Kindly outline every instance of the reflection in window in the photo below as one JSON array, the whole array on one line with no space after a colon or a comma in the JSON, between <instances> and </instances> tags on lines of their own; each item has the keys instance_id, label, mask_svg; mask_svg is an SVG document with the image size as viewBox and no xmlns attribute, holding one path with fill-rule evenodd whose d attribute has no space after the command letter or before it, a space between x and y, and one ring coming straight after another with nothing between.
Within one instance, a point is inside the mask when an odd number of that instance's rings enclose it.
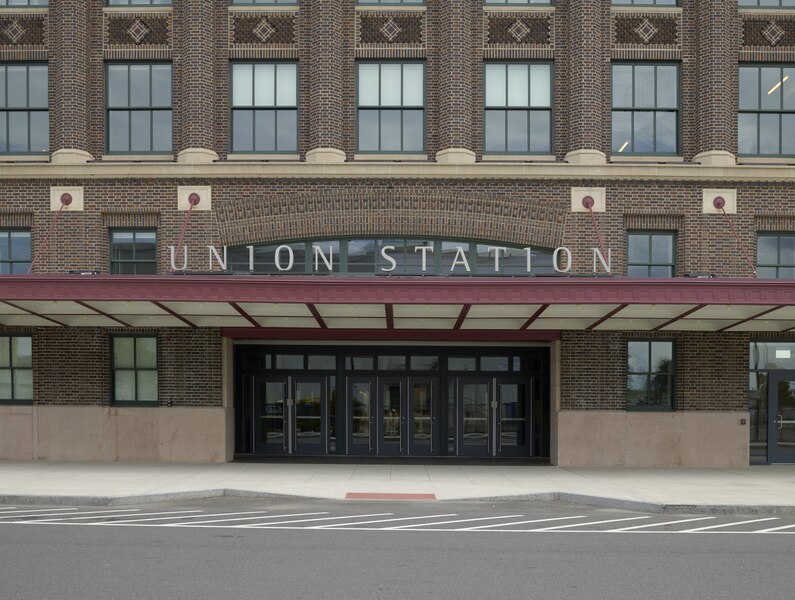
<instances>
[{"instance_id":1,"label":"reflection in window","mask_svg":"<svg viewBox=\"0 0 795 600\"><path fill-rule=\"evenodd\" d=\"M790 279L795 278L795 234L760 233L757 237L757 274L759 278L782 279Z\"/></svg>"},{"instance_id":2,"label":"reflection in window","mask_svg":"<svg viewBox=\"0 0 795 600\"><path fill-rule=\"evenodd\" d=\"M673 342L660 340L629 340L628 345L627 396L626 409L647 410L673 410L673 381L674 377Z\"/></svg>"},{"instance_id":3,"label":"reflection in window","mask_svg":"<svg viewBox=\"0 0 795 600\"><path fill-rule=\"evenodd\" d=\"M32 338L28 336L0 336L0 404L31 403L33 398L33 386L32 375L33 371L32 356Z\"/></svg>"},{"instance_id":4,"label":"reflection in window","mask_svg":"<svg viewBox=\"0 0 795 600\"><path fill-rule=\"evenodd\" d=\"M0 231L0 275L5 274L24 274L28 273L31 263L31 236L30 231L24 230L14 230L4 229Z\"/></svg>"},{"instance_id":5,"label":"reflection in window","mask_svg":"<svg viewBox=\"0 0 795 600\"><path fill-rule=\"evenodd\" d=\"M795 65L745 65L740 67L739 76L738 152L745 155L786 156L795 155Z\"/></svg>"},{"instance_id":6,"label":"reflection in window","mask_svg":"<svg viewBox=\"0 0 795 600\"><path fill-rule=\"evenodd\" d=\"M156 230L127 231L114 229L111 233L111 273L136 275L157 273L157 253Z\"/></svg>"},{"instance_id":7,"label":"reflection in window","mask_svg":"<svg viewBox=\"0 0 795 600\"><path fill-rule=\"evenodd\" d=\"M117 403L125 403L142 402L153 403L158 401L157 342L156 337L139 337L119 336L112 338L113 392L113 400Z\"/></svg>"},{"instance_id":8,"label":"reflection in window","mask_svg":"<svg viewBox=\"0 0 795 600\"><path fill-rule=\"evenodd\" d=\"M11 154L45 153L49 151L48 71L48 66L44 64L0 64L0 153Z\"/></svg>"},{"instance_id":9,"label":"reflection in window","mask_svg":"<svg viewBox=\"0 0 795 600\"><path fill-rule=\"evenodd\" d=\"M668 232L644 232L636 231L628 233L627 274L630 277L659 278L669 278L674 276L675 234Z\"/></svg>"},{"instance_id":10,"label":"reflection in window","mask_svg":"<svg viewBox=\"0 0 795 600\"><path fill-rule=\"evenodd\" d=\"M613 64L612 71L612 152L616 154L676 154L678 150L679 69L675 64L664 64L637 63L639 64Z\"/></svg>"}]
</instances>

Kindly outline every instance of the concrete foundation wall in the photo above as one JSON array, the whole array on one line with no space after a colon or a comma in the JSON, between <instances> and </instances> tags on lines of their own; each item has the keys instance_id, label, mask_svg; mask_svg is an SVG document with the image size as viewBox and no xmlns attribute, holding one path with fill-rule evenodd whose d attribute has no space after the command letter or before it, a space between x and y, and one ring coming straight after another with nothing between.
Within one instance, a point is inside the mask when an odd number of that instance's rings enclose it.
<instances>
[{"instance_id":1,"label":"concrete foundation wall","mask_svg":"<svg viewBox=\"0 0 795 600\"><path fill-rule=\"evenodd\" d=\"M0 460L115 461L227 462L232 458L227 446L227 412L224 408L152 407L50 406L16 407L0 406Z\"/></svg>"},{"instance_id":2,"label":"concrete foundation wall","mask_svg":"<svg viewBox=\"0 0 795 600\"><path fill-rule=\"evenodd\" d=\"M747 425L742 425L741 420L750 421L748 412L688 412L654 413L615 411L575 411L558 411L557 418L557 448L552 450L559 466L640 467L743 467L749 464L749 438Z\"/></svg>"}]
</instances>

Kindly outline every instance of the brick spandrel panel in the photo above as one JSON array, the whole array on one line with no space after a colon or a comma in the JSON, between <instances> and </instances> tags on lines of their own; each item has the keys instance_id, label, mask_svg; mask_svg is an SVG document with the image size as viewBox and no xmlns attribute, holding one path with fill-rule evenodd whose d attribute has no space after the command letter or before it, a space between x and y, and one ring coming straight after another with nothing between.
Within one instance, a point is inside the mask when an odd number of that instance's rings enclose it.
<instances>
[{"instance_id":1,"label":"brick spandrel panel","mask_svg":"<svg viewBox=\"0 0 795 600\"><path fill-rule=\"evenodd\" d=\"M115 334L126 335L150 335L158 338L158 403L162 406L218 407L222 405L222 338L219 330L178 328L140 329L62 328L58 327L26 328L0 326L0 334L30 334L33 341L34 405L112 405L112 373L111 336Z\"/></svg>"},{"instance_id":2,"label":"brick spandrel panel","mask_svg":"<svg viewBox=\"0 0 795 600\"><path fill-rule=\"evenodd\" d=\"M615 21L615 43L620 45L641 46L674 46L678 43L677 33L678 19L674 17L658 17L650 16L634 17L616 16ZM652 37L645 39L639 32L645 20L651 24L652 30L656 30Z\"/></svg>"},{"instance_id":3,"label":"brick spandrel panel","mask_svg":"<svg viewBox=\"0 0 795 600\"><path fill-rule=\"evenodd\" d=\"M0 48L5 49L15 48L20 49L28 47L45 47L47 43L47 17L43 15L32 15L14 14L0 17Z\"/></svg>"},{"instance_id":4,"label":"brick spandrel panel","mask_svg":"<svg viewBox=\"0 0 795 600\"><path fill-rule=\"evenodd\" d=\"M509 17L487 16L486 45L514 46L546 46L551 44L550 19L547 14L538 16L526 17ZM516 24L521 22L521 26Z\"/></svg>"},{"instance_id":5,"label":"brick spandrel panel","mask_svg":"<svg viewBox=\"0 0 795 600\"><path fill-rule=\"evenodd\" d=\"M377 15L360 14L359 18L360 44L402 44L421 45L423 41L423 24L424 14L408 15ZM391 33L388 24L391 20L395 25L394 32Z\"/></svg>"},{"instance_id":6,"label":"brick spandrel panel","mask_svg":"<svg viewBox=\"0 0 795 600\"><path fill-rule=\"evenodd\" d=\"M742 20L742 28L743 34L742 39L744 47L755 47L767 49L792 49L795 45L795 17L788 16L759 19L758 15L754 17L744 16ZM770 25L772 21L782 32L780 36L776 35L772 36L772 40L775 40L775 44L763 33Z\"/></svg>"},{"instance_id":7,"label":"brick spandrel panel","mask_svg":"<svg viewBox=\"0 0 795 600\"><path fill-rule=\"evenodd\" d=\"M108 21L108 44L114 46L170 46L171 42L169 32L169 16L141 16L109 16ZM147 32L138 42L130 32L139 20Z\"/></svg>"},{"instance_id":8,"label":"brick spandrel panel","mask_svg":"<svg viewBox=\"0 0 795 600\"><path fill-rule=\"evenodd\" d=\"M561 333L561 409L566 410L624 410L626 406L627 342L631 339L659 338L673 340L675 347L675 389L674 408L678 411L744 411L748 409L747 387L749 334L739 333L663 332L589 332L570 331ZM786 338L795 340L795 334Z\"/></svg>"},{"instance_id":9,"label":"brick spandrel panel","mask_svg":"<svg viewBox=\"0 0 795 600\"><path fill-rule=\"evenodd\" d=\"M255 16L233 15L232 21L231 44L238 44L264 45L272 44L281 44L290 45L296 43L296 35L295 31L296 17L292 15L277 16L270 13L267 17L261 15ZM258 35L257 31L264 19L272 30L267 29L268 34Z\"/></svg>"}]
</instances>

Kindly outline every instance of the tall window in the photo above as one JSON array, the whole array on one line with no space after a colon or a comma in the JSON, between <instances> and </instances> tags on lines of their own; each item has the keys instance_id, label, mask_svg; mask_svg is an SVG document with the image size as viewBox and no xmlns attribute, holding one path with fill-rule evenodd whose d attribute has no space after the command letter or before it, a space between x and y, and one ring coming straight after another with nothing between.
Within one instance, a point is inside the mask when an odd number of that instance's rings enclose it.
<instances>
[{"instance_id":1,"label":"tall window","mask_svg":"<svg viewBox=\"0 0 795 600\"><path fill-rule=\"evenodd\" d=\"M551 149L551 64L503 63L499 64L491 63L485 66L485 152L549 153Z\"/></svg>"},{"instance_id":2,"label":"tall window","mask_svg":"<svg viewBox=\"0 0 795 600\"><path fill-rule=\"evenodd\" d=\"M785 279L795 279L795 233L786 234L768 233L760 233L757 237L757 274L758 278Z\"/></svg>"},{"instance_id":3,"label":"tall window","mask_svg":"<svg viewBox=\"0 0 795 600\"><path fill-rule=\"evenodd\" d=\"M0 336L0 404L30 403L33 398L32 371L32 340L30 336Z\"/></svg>"},{"instance_id":4,"label":"tall window","mask_svg":"<svg viewBox=\"0 0 795 600\"><path fill-rule=\"evenodd\" d=\"M674 373L674 345L672 340L629 340L628 348L627 399L626 403L627 409L644 410L673 410Z\"/></svg>"},{"instance_id":5,"label":"tall window","mask_svg":"<svg viewBox=\"0 0 795 600\"><path fill-rule=\"evenodd\" d=\"M358 139L357 150L364 152L424 152L424 65L420 63L378 63L360 62L358 66Z\"/></svg>"},{"instance_id":6,"label":"tall window","mask_svg":"<svg viewBox=\"0 0 795 600\"><path fill-rule=\"evenodd\" d=\"M112 339L113 381L113 399L115 403L155 403L158 399L157 344L157 337L125 337L119 336Z\"/></svg>"},{"instance_id":7,"label":"tall window","mask_svg":"<svg viewBox=\"0 0 795 600\"><path fill-rule=\"evenodd\" d=\"M48 75L48 68L46 64L8 64L0 64L0 153L9 154L47 153L49 149Z\"/></svg>"},{"instance_id":8,"label":"tall window","mask_svg":"<svg viewBox=\"0 0 795 600\"><path fill-rule=\"evenodd\" d=\"M795 0L739 0L739 7L777 8L782 7L785 8L795 8Z\"/></svg>"},{"instance_id":9,"label":"tall window","mask_svg":"<svg viewBox=\"0 0 795 600\"><path fill-rule=\"evenodd\" d=\"M388 4L421 5L425 3L425 0L357 0L357 4Z\"/></svg>"},{"instance_id":10,"label":"tall window","mask_svg":"<svg viewBox=\"0 0 795 600\"><path fill-rule=\"evenodd\" d=\"M658 154L675 155L678 151L679 68L676 64L614 64L612 68L612 154Z\"/></svg>"},{"instance_id":11,"label":"tall window","mask_svg":"<svg viewBox=\"0 0 795 600\"><path fill-rule=\"evenodd\" d=\"M231 0L231 5L259 5L274 4L295 5L299 4L299 0Z\"/></svg>"},{"instance_id":12,"label":"tall window","mask_svg":"<svg viewBox=\"0 0 795 600\"><path fill-rule=\"evenodd\" d=\"M107 105L108 151L112 153L152 153L172 151L172 73L170 64L140 64L108 64L107 69Z\"/></svg>"},{"instance_id":13,"label":"tall window","mask_svg":"<svg viewBox=\"0 0 795 600\"><path fill-rule=\"evenodd\" d=\"M297 108L297 65L293 63L273 63L241 64L232 64L232 152L296 152L298 143Z\"/></svg>"},{"instance_id":14,"label":"tall window","mask_svg":"<svg viewBox=\"0 0 795 600\"><path fill-rule=\"evenodd\" d=\"M29 6L48 6L48 0L0 0L0 8L10 7Z\"/></svg>"},{"instance_id":15,"label":"tall window","mask_svg":"<svg viewBox=\"0 0 795 600\"><path fill-rule=\"evenodd\" d=\"M536 5L552 5L554 2L554 0L485 0L485 4L498 5L519 5L523 4Z\"/></svg>"},{"instance_id":16,"label":"tall window","mask_svg":"<svg viewBox=\"0 0 795 600\"><path fill-rule=\"evenodd\" d=\"M0 274L24 274L28 273L31 262L31 235L29 231L25 230L0 230Z\"/></svg>"},{"instance_id":17,"label":"tall window","mask_svg":"<svg viewBox=\"0 0 795 600\"><path fill-rule=\"evenodd\" d=\"M122 230L112 230L111 235L111 274L127 274L136 275L157 273L157 253L156 230L142 230L138 231Z\"/></svg>"},{"instance_id":18,"label":"tall window","mask_svg":"<svg viewBox=\"0 0 795 600\"><path fill-rule=\"evenodd\" d=\"M743 65L739 71L739 96L738 137L739 153L747 155L780 155L791 156L795 155L795 65Z\"/></svg>"},{"instance_id":19,"label":"tall window","mask_svg":"<svg viewBox=\"0 0 795 600\"><path fill-rule=\"evenodd\" d=\"M628 233L627 246L627 273L628 277L668 278L674 276L675 264L675 234L671 232L656 232L632 231Z\"/></svg>"},{"instance_id":20,"label":"tall window","mask_svg":"<svg viewBox=\"0 0 795 600\"><path fill-rule=\"evenodd\" d=\"M157 5L165 6L169 6L172 4L172 0L106 0L106 4L109 6L130 6L150 5L159 6Z\"/></svg>"},{"instance_id":21,"label":"tall window","mask_svg":"<svg viewBox=\"0 0 795 600\"><path fill-rule=\"evenodd\" d=\"M659 6L678 6L680 0L612 0L611 5L620 5Z\"/></svg>"}]
</instances>

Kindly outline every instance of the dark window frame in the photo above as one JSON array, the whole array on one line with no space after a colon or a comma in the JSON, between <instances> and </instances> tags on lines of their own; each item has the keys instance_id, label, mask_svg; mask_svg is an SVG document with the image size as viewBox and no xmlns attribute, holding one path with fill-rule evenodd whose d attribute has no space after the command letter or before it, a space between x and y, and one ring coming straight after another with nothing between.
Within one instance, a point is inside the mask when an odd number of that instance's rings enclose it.
<instances>
[{"instance_id":1,"label":"dark window frame","mask_svg":"<svg viewBox=\"0 0 795 600\"><path fill-rule=\"evenodd\" d=\"M786 110L783 105L784 99L782 94L780 109L763 109L761 100L764 92L761 80L761 68L777 68L782 70L780 79L783 83L783 69L790 69L795 70L795 62L788 63L776 62L767 63L755 62L741 62L738 67L738 82L743 68L754 68L757 72L757 79L759 84L757 101L758 107L754 109L745 109L741 107L741 87L738 83L737 114L738 156L751 157L794 158L795 153L783 153L783 146L784 139L782 127L782 115L792 115L795 120L795 107ZM779 153L760 153L761 139L761 129L760 124L761 115L779 115L778 138ZM756 115L756 146L757 152L753 153L740 152L740 121L744 115ZM774 7L759 7L763 8L776 8Z\"/></svg>"},{"instance_id":2,"label":"dark window frame","mask_svg":"<svg viewBox=\"0 0 795 600\"><path fill-rule=\"evenodd\" d=\"M3 69L3 88L5 92L4 104L0 109L0 116L5 120L6 144L10 146L9 125L9 115L23 113L27 114L27 150L23 151L0 149L0 156L47 156L50 151L50 141L51 125L50 120L49 63L38 61L1 61L0 65ZM7 67L26 67L27 103L25 107L8 107L8 80ZM31 67L43 67L47 69L47 107L30 107L30 76L29 71ZM32 113L47 114L47 150L31 150L31 130L30 121ZM20 7L0 7L2 9Z\"/></svg>"},{"instance_id":3,"label":"dark window frame","mask_svg":"<svg viewBox=\"0 0 795 600\"><path fill-rule=\"evenodd\" d=\"M26 0L25 4L9 5L7 2L10 0L0 0L4 3L0 5L0 11L5 10L17 10L21 8L45 8L49 7L49 2L46 0L40 3L36 3L32 4L31 2L36 0Z\"/></svg>"},{"instance_id":4,"label":"dark window frame","mask_svg":"<svg viewBox=\"0 0 795 600\"><path fill-rule=\"evenodd\" d=\"M785 6L782 4L783 0L778 0L778 5L774 6L764 6L760 4L760 0L739 0L738 5L739 9L755 9L778 10L790 10L795 9L795 3L791 6ZM752 1L756 2L755 4L745 3Z\"/></svg>"},{"instance_id":5,"label":"dark window frame","mask_svg":"<svg viewBox=\"0 0 795 600\"><path fill-rule=\"evenodd\" d=\"M625 6L630 7L636 6L647 7L651 6L656 7L679 7L681 4L680 0L675 0L672 2L669 0L627 0L620 2L616 0L611 0L611 6L617 6L621 7Z\"/></svg>"},{"instance_id":6,"label":"dark window frame","mask_svg":"<svg viewBox=\"0 0 795 600\"><path fill-rule=\"evenodd\" d=\"M158 155L167 154L172 155L174 151L174 68L172 62L154 60L136 61L122 60L120 61L106 61L104 67L105 87L105 104L104 108L105 126L105 152L110 155ZM128 147L131 148L132 142L132 112L148 112L150 116L149 120L150 130L150 150L112 150L110 144L111 129L110 124L110 118L111 112L128 112ZM129 106L129 95L131 87L129 82L131 66L148 66L150 86L149 92L150 102L148 106ZM171 101L170 106L153 106L152 101L152 75L151 66L166 65L170 68L171 91L170 95ZM128 94L128 105L124 107L110 107L109 103L110 97L110 82L109 71L112 66L127 66ZM169 111L171 115L171 146L169 150L151 149L154 142L154 124L153 113L157 111Z\"/></svg>"},{"instance_id":7,"label":"dark window frame","mask_svg":"<svg viewBox=\"0 0 795 600\"><path fill-rule=\"evenodd\" d=\"M35 389L33 386L33 373L34 369L32 352L33 346L33 338L32 334L26 333L4 333L0 335L0 344L8 343L9 361L9 367L0 366L0 370L6 371L10 371L11 395L11 399L0 399L0 406L27 406L32 405L35 394ZM31 346L31 367L14 367L13 353L12 351L14 338L26 338L30 340ZM31 399L15 399L14 383L15 371L30 371L31 375Z\"/></svg>"},{"instance_id":8,"label":"dark window frame","mask_svg":"<svg viewBox=\"0 0 795 600\"><path fill-rule=\"evenodd\" d=\"M517 2L514 0L484 0L484 5L489 6L506 6L506 8L510 8L512 6L520 6L524 5L535 6L554 6L556 0L525 0L522 2Z\"/></svg>"},{"instance_id":9,"label":"dark window frame","mask_svg":"<svg viewBox=\"0 0 795 600\"><path fill-rule=\"evenodd\" d=\"M670 273L669 277L672 278L676 276L677 259L677 244L678 238L677 231L673 230L635 229L628 229L626 232L626 242L627 254L626 258L627 276L629 276L629 269L631 266L647 268L648 273L645 277L651 278L651 269L654 267L670 267ZM668 236L672 238L673 244L672 262L668 263L657 263L653 262L652 236ZM644 235L649 237L649 258L648 262L630 262L629 251L629 238L634 235Z\"/></svg>"},{"instance_id":10,"label":"dark window frame","mask_svg":"<svg viewBox=\"0 0 795 600\"><path fill-rule=\"evenodd\" d=\"M780 242L781 238L791 238L795 239L795 232L783 231L758 231L757 236L756 261L755 266L758 272L760 268L773 268L777 271L775 279L793 279L789 277L780 277L779 273L781 269L795 269L795 260L791 263L781 263L781 246ZM760 264L759 257L759 241L763 238L776 238L777 241L776 245L777 261L775 264Z\"/></svg>"},{"instance_id":11,"label":"dark window frame","mask_svg":"<svg viewBox=\"0 0 795 600\"><path fill-rule=\"evenodd\" d=\"M151 7L171 7L174 3L170 0L163 2L158 2L155 0L117 0L113 1L109 0L105 0L105 6L110 7L135 8L142 6Z\"/></svg>"},{"instance_id":12,"label":"dark window frame","mask_svg":"<svg viewBox=\"0 0 795 600\"><path fill-rule=\"evenodd\" d=\"M427 65L425 60L407 59L367 59L355 61L356 78L355 93L356 119L355 132L355 152L359 154L427 154L427 113L428 91ZM396 64L401 65L401 96L403 92L402 85L403 65L410 64L418 64L422 66L423 79L422 84L422 107L401 105L391 106L382 106L381 101L380 79L382 66ZM379 65L379 105L360 105L359 100L360 79L359 70L361 64L374 64ZM387 150L381 149L381 124L380 113L385 110L399 110L401 114L401 150ZM360 114L361 110L377 110L379 114L379 150L360 150ZM405 112L422 112L422 149L405 150L403 140L403 118Z\"/></svg>"},{"instance_id":13,"label":"dark window frame","mask_svg":"<svg viewBox=\"0 0 795 600\"><path fill-rule=\"evenodd\" d=\"M555 70L553 61L539 60L522 61L498 60L484 61L482 73L484 85L483 102L484 115L482 128L483 144L483 155L511 155L520 154L529 156L555 154L555 141L554 137L555 125L555 112L554 108L555 90ZM533 65L544 65L549 66L550 84L549 108L533 107L529 105L525 107L487 107L486 102L485 84L486 78L486 71L489 65L510 65L513 64L528 65L528 89L530 85L529 76L529 67ZM528 116L528 151L519 151L507 150L507 133L506 137L506 151L486 150L486 131L487 123L486 114L490 111L503 111L507 113L513 111L519 111L529 113L535 111L549 113L549 144L548 151L544 152L533 151L529 149L530 141L529 129L530 123ZM507 74L506 76L506 104L507 100ZM507 118L506 120L506 131L507 129Z\"/></svg>"},{"instance_id":14,"label":"dark window frame","mask_svg":"<svg viewBox=\"0 0 795 600\"><path fill-rule=\"evenodd\" d=\"M109 251L109 269L111 274L123 274L118 272L117 265L126 264L132 264L136 265L135 271L137 276L137 264L150 264L154 263L156 275L158 271L159 262L158 257L158 232L157 228L111 228L108 235ZM114 233L133 233L133 253L136 254L136 234L141 233L155 233L155 248L156 256L154 260L139 260L134 258L131 260L114 260Z\"/></svg>"},{"instance_id":15,"label":"dark window frame","mask_svg":"<svg viewBox=\"0 0 795 600\"><path fill-rule=\"evenodd\" d=\"M151 407L160 405L160 340L158 334L114 334L109 337L110 373L111 371L110 384L110 391L111 405L118 406L146 406ZM155 368L145 367L138 368L137 364L137 341L133 347L133 368L116 368L115 363L115 340L123 338L136 340L141 339L155 339ZM134 374L136 400L129 401L116 399L116 377L117 371L132 371ZM137 400L139 395L137 375L139 371L155 372L157 383L157 399L153 401Z\"/></svg>"},{"instance_id":16,"label":"dark window frame","mask_svg":"<svg viewBox=\"0 0 795 600\"><path fill-rule=\"evenodd\" d=\"M4 244L3 234L8 234L8 254L11 260L0 260L0 264L6 264L10 265L8 274L14 274L14 265L26 265L25 274L29 272L33 257L32 233L30 228L8 227L0 228L0 244ZM15 232L20 232L27 233L30 244L30 260L14 260L11 254L11 233Z\"/></svg>"},{"instance_id":17,"label":"dark window frame","mask_svg":"<svg viewBox=\"0 0 795 600\"><path fill-rule=\"evenodd\" d=\"M625 407L626 411L649 412L674 412L676 408L676 367L677 361L676 338L629 337L626 342L626 384L625 388L626 398ZM671 369L666 373L659 373L652 371L651 358L652 354L650 345L654 343L665 343L671 345ZM669 406L648 404L651 387L651 378L656 375L667 375L669 388ZM647 371L629 371L629 345L634 342L639 342L648 344L649 363L647 365ZM633 376L646 376L646 386L645 390L646 404L640 405L630 405L629 400L629 379Z\"/></svg>"},{"instance_id":18,"label":"dark window frame","mask_svg":"<svg viewBox=\"0 0 795 600\"><path fill-rule=\"evenodd\" d=\"M271 5L299 5L300 0L230 0L230 6L255 6L264 5L262 6Z\"/></svg>"},{"instance_id":19,"label":"dark window frame","mask_svg":"<svg viewBox=\"0 0 795 600\"><path fill-rule=\"evenodd\" d=\"M611 156L652 156L677 157L682 155L682 63L674 61L635 61L619 60L611 62L610 90L611 96ZM635 69L639 66L655 66L655 93L657 86L657 67L675 67L677 85L676 108L658 107L656 93L653 107L635 107ZM635 117L636 113L651 113L654 119L653 146L657 146L657 113L674 113L675 117L676 129L675 152L667 152L648 151L640 152L635 151L634 126ZM632 107L616 107L613 94L614 78L614 70L615 66L631 66L633 70L632 77ZM619 151L613 138L613 127L616 113L631 113L631 137L630 141L631 151Z\"/></svg>"}]
</instances>

